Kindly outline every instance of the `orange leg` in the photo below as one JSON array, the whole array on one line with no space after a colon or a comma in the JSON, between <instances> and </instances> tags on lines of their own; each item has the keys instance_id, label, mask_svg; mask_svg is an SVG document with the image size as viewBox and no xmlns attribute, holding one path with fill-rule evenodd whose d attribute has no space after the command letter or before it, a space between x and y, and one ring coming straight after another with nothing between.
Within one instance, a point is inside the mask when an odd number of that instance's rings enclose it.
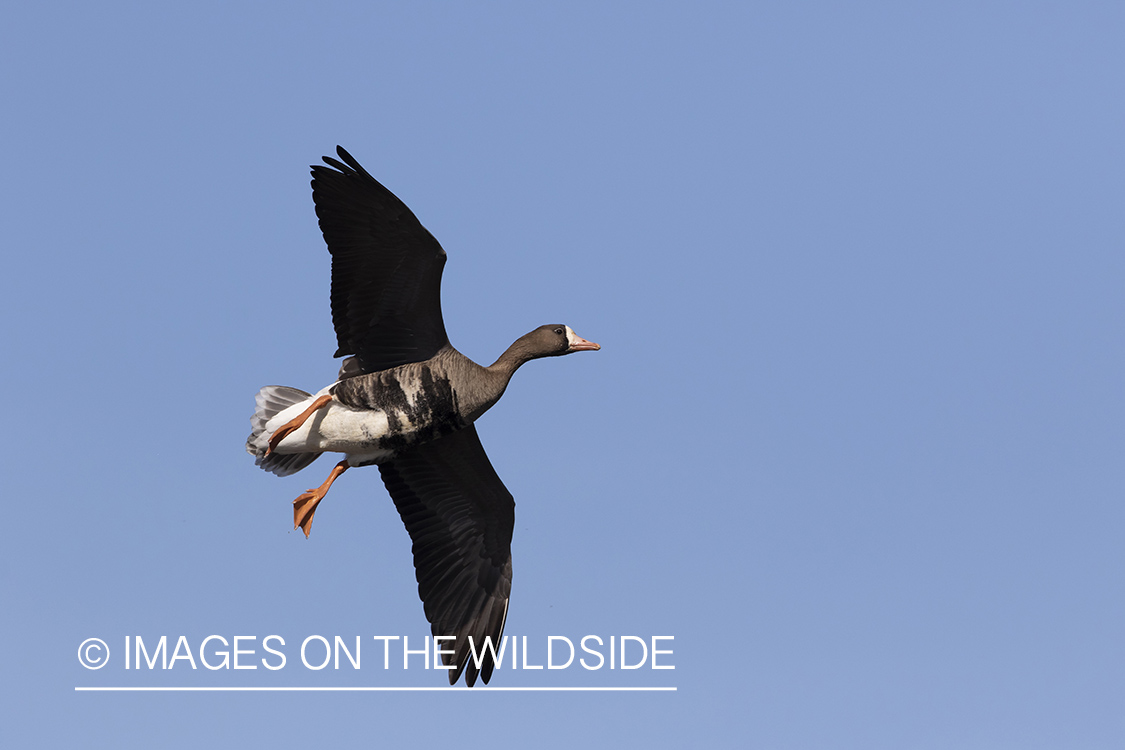
<instances>
[{"instance_id":1,"label":"orange leg","mask_svg":"<svg viewBox=\"0 0 1125 750\"><path fill-rule=\"evenodd\" d=\"M327 478L320 487L306 491L293 501L294 509L294 529L301 528L307 538L309 537L314 514L317 506L324 497L335 480L348 469L349 465L346 459L337 464L332 470Z\"/></svg>"},{"instance_id":2,"label":"orange leg","mask_svg":"<svg viewBox=\"0 0 1125 750\"><path fill-rule=\"evenodd\" d=\"M268 448L265 455L268 456L274 451L279 443L288 435L300 427L314 412L328 404L332 399L331 395L326 394L319 397L303 412L299 416L288 422L274 432L269 441Z\"/></svg>"}]
</instances>

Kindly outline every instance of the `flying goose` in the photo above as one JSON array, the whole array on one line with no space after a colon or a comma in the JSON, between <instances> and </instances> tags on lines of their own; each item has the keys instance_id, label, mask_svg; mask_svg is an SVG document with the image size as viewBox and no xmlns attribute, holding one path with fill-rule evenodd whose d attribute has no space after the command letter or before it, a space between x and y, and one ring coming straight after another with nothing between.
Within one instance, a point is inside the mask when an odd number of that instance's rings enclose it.
<instances>
[{"instance_id":1,"label":"flying goose","mask_svg":"<svg viewBox=\"0 0 1125 750\"><path fill-rule=\"evenodd\" d=\"M530 359L601 349L562 324L544 325L517 339L490 367L481 367L453 348L447 338L440 305L440 281L447 254L406 205L369 174L348 152L337 146L338 160L324 156L326 166L312 165L312 190L319 224L332 258L331 310L338 343L337 357L345 356L337 381L314 394L283 386L266 386L258 392L247 449L260 467L282 477L302 470L324 452L345 453L321 485L294 499L294 526L309 535L315 511L333 483L349 468L376 464L411 538L420 598L434 636L454 636L442 644L452 686L464 671L466 684L473 687L478 675L487 684L496 665L484 642L488 636L498 650L506 618L512 575L510 545L514 523L514 501L493 468L477 436L474 421L498 401L515 371ZM477 655L486 654L479 666L470 654L470 636Z\"/></svg>"}]
</instances>

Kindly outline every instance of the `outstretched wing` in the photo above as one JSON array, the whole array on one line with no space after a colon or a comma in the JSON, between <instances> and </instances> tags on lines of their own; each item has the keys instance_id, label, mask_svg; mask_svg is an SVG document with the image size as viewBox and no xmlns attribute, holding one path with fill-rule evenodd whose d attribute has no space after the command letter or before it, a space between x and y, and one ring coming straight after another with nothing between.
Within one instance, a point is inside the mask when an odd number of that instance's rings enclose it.
<instances>
[{"instance_id":1,"label":"outstretched wing","mask_svg":"<svg viewBox=\"0 0 1125 750\"><path fill-rule=\"evenodd\" d=\"M511 587L512 571L510 544L514 525L514 500L497 475L483 449L473 425L462 430L406 450L391 461L379 465L381 475L411 537L420 596L434 636L456 636L456 642L444 642L442 648L454 650L452 659L445 655L445 665L457 665L450 673L450 684L455 684L464 670L467 685L473 686L479 671L470 653L469 635L479 657L487 635L499 652ZM479 667L480 676L487 684L495 665L490 651Z\"/></svg>"},{"instance_id":2,"label":"outstretched wing","mask_svg":"<svg viewBox=\"0 0 1125 750\"><path fill-rule=\"evenodd\" d=\"M425 229L407 206L374 178L343 147L336 148L341 161L324 156L325 166L311 166L313 197L322 232L332 258L331 310L339 348L334 356L355 355L363 373L429 359L448 342L440 307L440 285L446 254L436 239Z\"/></svg>"}]
</instances>

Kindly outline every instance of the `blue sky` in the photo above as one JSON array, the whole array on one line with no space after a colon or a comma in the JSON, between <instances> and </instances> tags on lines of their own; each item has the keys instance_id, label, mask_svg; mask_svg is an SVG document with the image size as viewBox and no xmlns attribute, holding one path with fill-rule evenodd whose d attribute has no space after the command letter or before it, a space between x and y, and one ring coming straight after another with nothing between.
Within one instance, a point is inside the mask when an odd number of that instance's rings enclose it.
<instances>
[{"instance_id":1,"label":"blue sky","mask_svg":"<svg viewBox=\"0 0 1125 750\"><path fill-rule=\"evenodd\" d=\"M45 3L9 8L0 35L6 178L0 181L5 257L0 283L6 405L0 448L8 520L0 567L4 648L0 733L5 745L110 747L462 745L820 748L1111 748L1125 743L1123 525L1125 237L1125 10L1112 3L680 3ZM408 204L449 252L442 297L451 341L468 356L489 363L516 337L542 323L566 322L602 352L528 364L478 430L517 504L513 596L506 632L544 653L548 636L672 636L671 670L497 670L492 687L677 687L677 692L75 693L75 686L442 686L444 675L419 668L383 670L376 634L421 638L428 632L414 583L409 540L374 468L347 473L319 510L311 541L289 529L291 499L327 474L327 459L287 480L258 471L243 450L256 388L274 382L316 391L337 371L328 303L329 261L313 215L307 167L341 143ZM207 636L255 636L251 648L273 633L286 640L283 670L124 669L125 637L185 639L196 659ZM308 636L362 638L362 669L303 668L298 645ZM107 667L85 670L75 652L91 636L109 644Z\"/></svg>"}]
</instances>

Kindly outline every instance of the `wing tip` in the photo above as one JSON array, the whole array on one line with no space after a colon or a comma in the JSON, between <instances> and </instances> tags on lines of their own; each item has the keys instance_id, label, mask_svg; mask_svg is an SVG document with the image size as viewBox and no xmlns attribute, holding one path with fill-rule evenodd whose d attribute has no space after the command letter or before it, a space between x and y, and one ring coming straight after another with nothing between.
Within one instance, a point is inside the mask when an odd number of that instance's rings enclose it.
<instances>
[{"instance_id":1,"label":"wing tip","mask_svg":"<svg viewBox=\"0 0 1125 750\"><path fill-rule=\"evenodd\" d=\"M354 174L369 176L366 171L350 153L341 146L337 145L336 151L341 160L328 156L322 156L322 160L324 164L317 164L309 165L314 177L321 172L327 171L324 165L327 165L337 172L347 175Z\"/></svg>"}]
</instances>

